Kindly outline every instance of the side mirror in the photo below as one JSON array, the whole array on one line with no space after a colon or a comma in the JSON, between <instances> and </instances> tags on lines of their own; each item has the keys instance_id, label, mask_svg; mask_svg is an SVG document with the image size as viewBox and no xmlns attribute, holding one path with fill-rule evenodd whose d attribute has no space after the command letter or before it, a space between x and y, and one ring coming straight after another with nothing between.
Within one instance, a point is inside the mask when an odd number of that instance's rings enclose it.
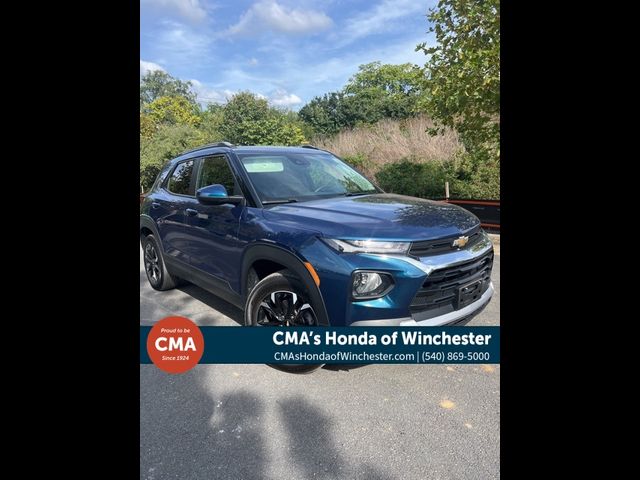
<instances>
[{"instance_id":1,"label":"side mirror","mask_svg":"<svg viewBox=\"0 0 640 480\"><path fill-rule=\"evenodd\" d=\"M196 197L199 203L206 205L222 205L227 204L240 205L244 205L245 198L242 196L229 196L225 187L220 184L216 184L200 188L196 193Z\"/></svg>"}]
</instances>

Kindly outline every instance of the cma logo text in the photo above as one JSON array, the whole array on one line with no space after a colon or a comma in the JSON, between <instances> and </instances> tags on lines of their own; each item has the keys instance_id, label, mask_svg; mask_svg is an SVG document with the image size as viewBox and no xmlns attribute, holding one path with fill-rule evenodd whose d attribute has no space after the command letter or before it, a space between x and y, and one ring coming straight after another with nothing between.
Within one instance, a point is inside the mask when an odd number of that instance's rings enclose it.
<instances>
[{"instance_id":1,"label":"cma logo text","mask_svg":"<svg viewBox=\"0 0 640 480\"><path fill-rule=\"evenodd\" d=\"M320 345L322 341L320 334L313 334L313 331L308 332L284 331L280 330L273 334L273 343L276 345Z\"/></svg>"},{"instance_id":2,"label":"cma logo text","mask_svg":"<svg viewBox=\"0 0 640 480\"><path fill-rule=\"evenodd\" d=\"M181 337L176 338L172 337L169 338L165 337L158 337L155 341L155 348L159 351L171 351L175 350L182 351L196 351L195 343L192 337L188 337L185 339Z\"/></svg>"}]
</instances>

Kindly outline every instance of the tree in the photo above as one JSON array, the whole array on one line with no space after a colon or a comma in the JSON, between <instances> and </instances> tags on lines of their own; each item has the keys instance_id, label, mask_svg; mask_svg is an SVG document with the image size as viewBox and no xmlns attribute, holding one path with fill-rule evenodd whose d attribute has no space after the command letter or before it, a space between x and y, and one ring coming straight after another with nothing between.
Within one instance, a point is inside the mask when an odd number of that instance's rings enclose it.
<instances>
[{"instance_id":1,"label":"tree","mask_svg":"<svg viewBox=\"0 0 640 480\"><path fill-rule=\"evenodd\" d=\"M300 119L307 124L312 126L315 132L325 135L332 135L338 132L342 128L347 126L347 121L343 117L342 106L344 94L341 92L332 92L319 97L315 97L300 109L299 114Z\"/></svg>"},{"instance_id":2,"label":"tree","mask_svg":"<svg viewBox=\"0 0 640 480\"><path fill-rule=\"evenodd\" d=\"M164 125L160 126L155 134L150 138L141 137L140 142L140 181L144 192L147 191L153 183L162 166L166 161L176 157L182 152L190 148L193 148L208 142L203 133L193 126L184 125Z\"/></svg>"},{"instance_id":3,"label":"tree","mask_svg":"<svg viewBox=\"0 0 640 480\"><path fill-rule=\"evenodd\" d=\"M398 65L384 64L378 61L358 66L359 70L344 87L344 91L348 98L363 99L357 103L369 105L368 112L362 113L362 120L366 123L374 123L383 118L406 118L418 114L418 102L423 92L422 72L418 66L408 63Z\"/></svg>"},{"instance_id":4,"label":"tree","mask_svg":"<svg viewBox=\"0 0 640 480\"><path fill-rule=\"evenodd\" d=\"M206 135L210 142L220 141L224 140L223 135L221 132L221 128L224 122L223 113L223 106L218 104L209 104L204 112L202 112L201 118L201 122L199 126L200 130Z\"/></svg>"},{"instance_id":5,"label":"tree","mask_svg":"<svg viewBox=\"0 0 640 480\"><path fill-rule=\"evenodd\" d=\"M182 125L195 126L199 125L201 120L198 107L192 103L187 98L180 96L173 97L167 96L162 96L153 101L147 106L148 116L155 125L167 124L172 125Z\"/></svg>"},{"instance_id":6,"label":"tree","mask_svg":"<svg viewBox=\"0 0 640 480\"><path fill-rule=\"evenodd\" d=\"M399 65L381 64L381 61L360 65L358 72L351 78L341 91L328 93L321 97L315 97L299 111L300 119L314 128L316 132L327 135L333 135L343 128L353 127L360 124L373 124L384 118L406 118L419 114L419 105L423 90L422 73L418 66L407 63Z\"/></svg>"},{"instance_id":7,"label":"tree","mask_svg":"<svg viewBox=\"0 0 640 480\"><path fill-rule=\"evenodd\" d=\"M275 116L271 116L263 119L245 121L235 124L232 136L224 137L235 144L244 145L299 145L305 143L306 141L301 129L297 126L292 124L287 124L281 117Z\"/></svg>"},{"instance_id":8,"label":"tree","mask_svg":"<svg viewBox=\"0 0 640 480\"><path fill-rule=\"evenodd\" d=\"M417 46L415 51L422 50L429 58L424 68L425 84L429 93L425 98L425 108L441 126L447 126L457 130L468 152L478 161L499 162L500 114L500 0L440 0L436 8L430 11L428 18L433 24L430 30L436 34L436 45L428 47L424 42Z\"/></svg>"},{"instance_id":9,"label":"tree","mask_svg":"<svg viewBox=\"0 0 640 480\"><path fill-rule=\"evenodd\" d=\"M240 92L232 97L222 109L222 121L219 127L220 134L224 140L241 145L298 145L306 141L300 127L295 124L287 114L269 106L267 100L249 92Z\"/></svg>"},{"instance_id":10,"label":"tree","mask_svg":"<svg viewBox=\"0 0 640 480\"><path fill-rule=\"evenodd\" d=\"M226 123L239 123L245 121L254 121L266 118L270 112L270 108L267 100L247 91L243 91L233 95L223 107L224 119Z\"/></svg>"},{"instance_id":11,"label":"tree","mask_svg":"<svg viewBox=\"0 0 640 480\"><path fill-rule=\"evenodd\" d=\"M188 81L183 81L175 78L165 72L159 71L150 71L140 79L140 108L142 111L144 107L161 97L183 97L193 104L196 105L196 95L192 88L192 83Z\"/></svg>"},{"instance_id":12,"label":"tree","mask_svg":"<svg viewBox=\"0 0 640 480\"><path fill-rule=\"evenodd\" d=\"M157 130L157 126L155 122L150 115L144 113L140 113L140 136L147 139L151 138Z\"/></svg>"}]
</instances>

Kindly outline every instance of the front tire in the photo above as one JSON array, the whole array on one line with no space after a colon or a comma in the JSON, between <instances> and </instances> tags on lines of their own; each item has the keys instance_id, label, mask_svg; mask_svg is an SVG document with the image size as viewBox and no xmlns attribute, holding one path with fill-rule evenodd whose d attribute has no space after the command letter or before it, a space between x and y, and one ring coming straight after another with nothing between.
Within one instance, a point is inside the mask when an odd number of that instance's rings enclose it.
<instances>
[{"instance_id":1,"label":"front tire","mask_svg":"<svg viewBox=\"0 0 640 480\"><path fill-rule=\"evenodd\" d=\"M309 298L307 290L299 280L286 269L267 276L256 284L248 296L245 308L245 326L274 327L318 326L317 317L312 303ZM273 368L290 373L309 373L319 368L322 364L268 364Z\"/></svg>"}]
</instances>

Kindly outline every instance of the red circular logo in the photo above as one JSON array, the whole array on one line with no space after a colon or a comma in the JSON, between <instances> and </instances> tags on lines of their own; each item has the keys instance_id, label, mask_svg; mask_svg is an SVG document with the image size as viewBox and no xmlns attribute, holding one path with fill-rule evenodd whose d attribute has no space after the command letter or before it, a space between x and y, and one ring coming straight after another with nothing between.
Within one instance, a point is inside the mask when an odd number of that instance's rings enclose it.
<instances>
[{"instance_id":1,"label":"red circular logo","mask_svg":"<svg viewBox=\"0 0 640 480\"><path fill-rule=\"evenodd\" d=\"M202 357L204 350L204 340L201 330L194 322L184 317L167 317L157 322L150 331L147 340L147 351L150 358L157 367L168 373L183 373L194 367Z\"/></svg>"}]
</instances>

